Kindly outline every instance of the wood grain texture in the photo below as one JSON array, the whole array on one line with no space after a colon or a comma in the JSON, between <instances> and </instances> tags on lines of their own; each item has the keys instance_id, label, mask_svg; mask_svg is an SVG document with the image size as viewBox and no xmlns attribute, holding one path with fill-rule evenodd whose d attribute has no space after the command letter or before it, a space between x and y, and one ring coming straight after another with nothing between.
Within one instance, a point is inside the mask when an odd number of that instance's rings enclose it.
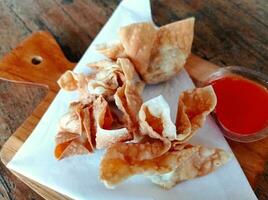
<instances>
[{"instance_id":1,"label":"wood grain texture","mask_svg":"<svg viewBox=\"0 0 268 200\"><path fill-rule=\"evenodd\" d=\"M46 32L37 32L23 42L9 54L3 57L0 63L0 77L13 80L12 82L5 80L0 80L0 118L1 122L0 131L0 147L3 147L1 153L1 158L3 162L0 166L1 167L0 176L1 185L0 189L3 199L43 199L26 185L37 190L42 186L21 176L18 177L28 185L23 184L2 165L12 158L14 154L20 147L27 138L54 98L59 88L55 82L65 70L73 68L74 64L69 62L64 56L59 46L50 34ZM47 198L56 199L62 198L61 194L51 192ZM32 62L35 57L41 58L40 63ZM40 194L48 189L43 189L38 193ZM26 81L31 81L31 83L23 83ZM6 139L13 133L9 140ZM9 145L11 148L4 148Z\"/></svg>"},{"instance_id":2,"label":"wood grain texture","mask_svg":"<svg viewBox=\"0 0 268 200\"><path fill-rule=\"evenodd\" d=\"M220 66L231 65L241 65L259 70L268 74L268 61L267 57L268 41L267 30L268 4L266 0L233 0L227 1L215 0L211 1L191 0L151 0L154 21L159 25L165 24L185 17L194 15L196 19L195 35L193 47L193 52L205 59L215 63ZM67 58L73 62L77 62L96 35L118 4L120 0L49 0L45 1L39 0L1 0L0 5L0 57L16 47L20 41L35 31L44 30L51 32L58 42ZM6 139L19 125L34 108L46 93L46 89L34 86L26 86L16 98L14 102L10 99L0 101L0 146ZM256 187L256 193L260 199L267 199L267 176L268 168L265 177L262 173L264 164L267 159L267 140L250 144L238 144L234 142L230 142L235 151L240 163L249 166L245 170L248 178ZM16 179L9 173L1 168L0 175L0 198L9 199L40 199L37 195ZM14 87L25 87L12 83L0 82L0 93L5 92L9 95ZM3 111L6 102L10 107ZM38 117L33 117L32 121L37 122ZM22 109L14 108L18 104ZM6 113L14 113L8 117ZM251 151L255 153L244 154ZM22 129L27 133L28 129ZM256 148L261 150L255 152ZM248 155L243 158L243 154ZM262 148L258 148L261 144ZM252 170L258 173L253 173Z\"/></svg>"},{"instance_id":3,"label":"wood grain texture","mask_svg":"<svg viewBox=\"0 0 268 200\"><path fill-rule=\"evenodd\" d=\"M109 18L109 17L120 1L110 0L103 1L95 0L86 1L82 0L74 0L70 1L62 0L48 0L44 1L40 0L2 0L0 3L0 10L6 11L5 12L1 18L6 22L2 24L0 35L5 37L3 41L5 45L1 48L0 53L2 55L8 52L13 48L21 41L23 37L28 36L35 31L42 30L49 31L56 39L61 46L66 56L70 61L77 62L81 57L86 49L103 25ZM13 40L11 44L9 44L9 40Z\"/></svg>"},{"instance_id":4,"label":"wood grain texture","mask_svg":"<svg viewBox=\"0 0 268 200\"><path fill-rule=\"evenodd\" d=\"M195 35L193 45L193 52L198 55L220 66L236 65L248 67L262 72L268 74L268 56L267 52L268 48L268 39L267 35L268 27L267 16L268 18L268 5L267 1L253 0L242 0L238 1L232 0L228 1L216 0L210 1L192 0L190 1L186 0L182 1L172 0L152 0L152 8L154 19L157 25L161 25L180 19L191 16L195 16L196 20L195 27Z\"/></svg>"},{"instance_id":5,"label":"wood grain texture","mask_svg":"<svg viewBox=\"0 0 268 200\"><path fill-rule=\"evenodd\" d=\"M31 86L23 84L13 83L4 80L0 80L0 149L10 136L24 121L32 112L39 103L47 94L47 89L39 86ZM7 199L19 199L23 200L34 199L39 199L39 195L32 191L28 186L23 183L14 175L8 170L2 162L0 162L0 198Z\"/></svg>"}]
</instances>

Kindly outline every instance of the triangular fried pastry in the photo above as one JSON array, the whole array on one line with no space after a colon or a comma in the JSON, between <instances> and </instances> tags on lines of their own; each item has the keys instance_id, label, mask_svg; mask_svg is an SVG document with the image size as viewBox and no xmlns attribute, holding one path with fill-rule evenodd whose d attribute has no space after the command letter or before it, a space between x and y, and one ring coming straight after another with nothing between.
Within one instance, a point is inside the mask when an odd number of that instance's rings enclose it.
<instances>
[{"instance_id":1,"label":"triangular fried pastry","mask_svg":"<svg viewBox=\"0 0 268 200\"><path fill-rule=\"evenodd\" d=\"M57 134L55 139L56 145L54 153L56 158L59 159L63 159L63 158L82 154L91 153L95 150L92 144L91 138L88 138L88 135L84 127L83 122L83 117L79 109L75 110L72 110L68 113L61 119L60 128L58 134Z\"/></svg>"},{"instance_id":2,"label":"triangular fried pastry","mask_svg":"<svg viewBox=\"0 0 268 200\"><path fill-rule=\"evenodd\" d=\"M159 139L160 138L165 138L170 140L171 141L175 139L176 137L176 128L172 121L171 122L170 113L170 109L168 104L163 97L164 96L158 96L143 103L139 112L139 116L140 130L142 134L144 134L148 135L153 138Z\"/></svg>"},{"instance_id":3,"label":"triangular fried pastry","mask_svg":"<svg viewBox=\"0 0 268 200\"><path fill-rule=\"evenodd\" d=\"M193 39L194 29L194 18L188 18L160 27L158 30L152 23L144 22L131 24L121 28L119 32L120 42L110 44L104 44L97 48L102 53L111 59L115 60L121 57L126 57L130 59L139 74L146 83L154 84L168 80L177 74L181 70L190 54Z\"/></svg>"},{"instance_id":4,"label":"triangular fried pastry","mask_svg":"<svg viewBox=\"0 0 268 200\"><path fill-rule=\"evenodd\" d=\"M87 75L88 88L88 92L92 94L101 95L105 97L112 97L116 91L118 87L121 87L125 81L125 77L123 73L122 69L116 62L107 60L102 60L94 63L90 63L88 66L94 71L88 77Z\"/></svg>"},{"instance_id":5,"label":"triangular fried pastry","mask_svg":"<svg viewBox=\"0 0 268 200\"><path fill-rule=\"evenodd\" d=\"M159 96L154 98L143 103L139 112L138 118L139 118L140 133L144 136L149 136L150 138L157 139L163 142L162 149L157 152L159 153L153 156L158 157L162 155L168 151L171 147L171 140L174 140L176 136L176 128L174 124L172 122L170 118L170 111L169 107L167 103L162 96Z\"/></svg>"},{"instance_id":6,"label":"triangular fried pastry","mask_svg":"<svg viewBox=\"0 0 268 200\"><path fill-rule=\"evenodd\" d=\"M78 87L78 83L73 72L69 70L68 70L66 71L65 72L65 73L61 75L61 76L57 82L60 87L61 88L68 91L72 91L77 89Z\"/></svg>"},{"instance_id":7,"label":"triangular fried pastry","mask_svg":"<svg viewBox=\"0 0 268 200\"><path fill-rule=\"evenodd\" d=\"M125 54L124 48L122 44L123 43L117 42L113 42L111 43L105 43L96 45L96 50L98 51L107 57L113 60L117 60L115 59L120 58L127 57L126 52Z\"/></svg>"},{"instance_id":8,"label":"triangular fried pastry","mask_svg":"<svg viewBox=\"0 0 268 200\"><path fill-rule=\"evenodd\" d=\"M137 113L138 113L142 104L142 99L141 95L144 87L144 83L140 80L131 62L127 59L120 58L116 61L121 67L125 76L126 80L123 86L118 88L114 96L115 103L120 110L122 111L124 120L127 125L128 130L133 136L135 141L135 139L136 139L138 135L137 136L139 126L137 117Z\"/></svg>"},{"instance_id":9,"label":"triangular fried pastry","mask_svg":"<svg viewBox=\"0 0 268 200\"><path fill-rule=\"evenodd\" d=\"M226 163L230 158L230 154L220 149L212 149L200 146L195 146L183 144L180 150L170 151L167 152L161 156L153 159L136 159L138 158L142 158L152 154L155 148L162 146L156 139L155 143L148 143L146 147L142 144L133 144L129 143L121 144L116 144L108 148L100 164L100 178L107 187L111 188L130 177L139 174L143 174L150 177L153 182L163 187L168 189L175 185L176 183L197 177L205 175L215 170Z\"/></svg>"},{"instance_id":10,"label":"triangular fried pastry","mask_svg":"<svg viewBox=\"0 0 268 200\"><path fill-rule=\"evenodd\" d=\"M155 27L154 27L152 23L144 22L140 23L134 23L127 26L121 28L119 32L120 40L124 48L126 54L133 63L135 66L138 73L142 76L146 73L150 62L150 57L154 42L157 35L157 31Z\"/></svg>"},{"instance_id":11,"label":"triangular fried pastry","mask_svg":"<svg viewBox=\"0 0 268 200\"><path fill-rule=\"evenodd\" d=\"M146 73L142 74L143 79L148 83L157 83L168 80L177 74L183 67L190 53L193 39L194 23L194 18L189 18L184 20L179 21L160 27L157 33L157 37L154 43L151 53L150 59L150 63Z\"/></svg>"},{"instance_id":12,"label":"triangular fried pastry","mask_svg":"<svg viewBox=\"0 0 268 200\"><path fill-rule=\"evenodd\" d=\"M212 86L207 86L202 88L197 88L190 90L185 91L180 95L179 100L177 116L176 122L177 132L176 140L182 142L186 142L195 134L198 129L202 127L205 122L206 117L213 111L217 103L217 99Z\"/></svg>"},{"instance_id":13,"label":"triangular fried pastry","mask_svg":"<svg viewBox=\"0 0 268 200\"><path fill-rule=\"evenodd\" d=\"M93 94L102 95L105 97L110 97L111 100L118 88L122 87L127 81L134 85L140 95L143 89L144 83L140 79L136 72L134 67L130 61L126 58L118 58L117 61L104 60L89 64L89 67L93 69L94 73L87 77L89 93Z\"/></svg>"},{"instance_id":14,"label":"triangular fried pastry","mask_svg":"<svg viewBox=\"0 0 268 200\"><path fill-rule=\"evenodd\" d=\"M126 128L115 129L111 129L112 119L112 117L109 109L108 104L105 99L101 96L99 96L93 105L94 115L94 117L96 121L96 148L99 149L106 148L110 146L115 143L122 142L132 139L132 136Z\"/></svg>"},{"instance_id":15,"label":"triangular fried pastry","mask_svg":"<svg viewBox=\"0 0 268 200\"><path fill-rule=\"evenodd\" d=\"M201 146L196 146L186 145L183 150L171 152L167 153L166 161L171 163L175 161L175 168L171 171L167 173L163 174L155 175L149 177L152 181L154 183L166 189L170 189L171 188L180 182L192 179L209 174L229 161L231 157L231 154L221 149L215 148L208 148Z\"/></svg>"},{"instance_id":16,"label":"triangular fried pastry","mask_svg":"<svg viewBox=\"0 0 268 200\"><path fill-rule=\"evenodd\" d=\"M57 82L60 87L61 88L67 91L71 91L78 90L80 94L80 99L88 98L86 97L89 96L88 91L88 89L86 77L84 74L81 74L75 73L69 70L67 70L58 80Z\"/></svg>"},{"instance_id":17,"label":"triangular fried pastry","mask_svg":"<svg viewBox=\"0 0 268 200\"><path fill-rule=\"evenodd\" d=\"M150 163L147 167L146 163L153 158L158 158L159 152L162 151L163 143L159 140L151 140L150 142L140 143L119 143L115 144L108 148L101 162L100 167L100 179L104 182L107 187L112 187L133 175L140 173L142 174L144 170L143 168L149 167L150 168L154 168ZM157 165L153 164L157 169ZM168 173L168 170L163 171ZM143 165L144 162L144 167Z\"/></svg>"},{"instance_id":18,"label":"triangular fried pastry","mask_svg":"<svg viewBox=\"0 0 268 200\"><path fill-rule=\"evenodd\" d=\"M117 63L121 68L123 72L125 78L128 83L134 87L137 94L141 96L144 88L145 84L140 78L136 71L134 66L130 61L129 59L125 58L119 58L118 60L117 58Z\"/></svg>"}]
</instances>

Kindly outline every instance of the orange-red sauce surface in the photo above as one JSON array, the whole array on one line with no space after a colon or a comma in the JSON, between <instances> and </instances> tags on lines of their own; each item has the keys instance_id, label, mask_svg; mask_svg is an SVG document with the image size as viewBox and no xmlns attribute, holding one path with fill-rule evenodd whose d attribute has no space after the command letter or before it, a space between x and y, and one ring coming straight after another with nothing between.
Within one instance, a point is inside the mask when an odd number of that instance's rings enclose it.
<instances>
[{"instance_id":1,"label":"orange-red sauce surface","mask_svg":"<svg viewBox=\"0 0 268 200\"><path fill-rule=\"evenodd\" d=\"M217 105L215 111L218 120L225 130L229 132L243 135L247 135L255 133L265 128L268 124L268 90L263 86L240 76L234 75L229 75L212 81L211 83L215 91L217 98Z\"/></svg>"}]
</instances>

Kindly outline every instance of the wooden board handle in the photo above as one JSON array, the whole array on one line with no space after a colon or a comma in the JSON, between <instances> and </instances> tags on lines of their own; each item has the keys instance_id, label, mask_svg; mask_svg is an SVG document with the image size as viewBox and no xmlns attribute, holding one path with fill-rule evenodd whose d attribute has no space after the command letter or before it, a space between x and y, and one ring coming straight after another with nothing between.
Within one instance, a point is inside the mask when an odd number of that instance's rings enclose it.
<instances>
[{"instance_id":1,"label":"wooden board handle","mask_svg":"<svg viewBox=\"0 0 268 200\"><path fill-rule=\"evenodd\" d=\"M0 63L0 77L11 80L20 81L24 81L41 84L47 85L52 92L57 92L59 88L57 85L56 81L63 72L69 69L73 69L74 63L69 62L65 57L59 46L51 34L47 32L42 31L35 33L25 40L10 53L3 57Z\"/></svg>"},{"instance_id":2,"label":"wooden board handle","mask_svg":"<svg viewBox=\"0 0 268 200\"><path fill-rule=\"evenodd\" d=\"M206 81L209 76L210 75L218 69L220 68L216 65L205 60L204 60L197 56L193 54L191 54L187 60L186 65L185 63L185 68L197 86L201 85Z\"/></svg>"},{"instance_id":3,"label":"wooden board handle","mask_svg":"<svg viewBox=\"0 0 268 200\"><path fill-rule=\"evenodd\" d=\"M48 92L46 97L42 101L35 109L33 112L15 132L4 145L0 153L1 160L6 165L30 134L41 118L59 90L59 88L56 82L61 75L67 70L73 68L75 64L68 61L65 57L59 46L51 34L47 32L41 31L33 34L22 42L15 49L5 56L4 56L0 62L0 78L7 79L12 82L14 81L25 82L36 85L42 85L48 88Z\"/></svg>"}]
</instances>

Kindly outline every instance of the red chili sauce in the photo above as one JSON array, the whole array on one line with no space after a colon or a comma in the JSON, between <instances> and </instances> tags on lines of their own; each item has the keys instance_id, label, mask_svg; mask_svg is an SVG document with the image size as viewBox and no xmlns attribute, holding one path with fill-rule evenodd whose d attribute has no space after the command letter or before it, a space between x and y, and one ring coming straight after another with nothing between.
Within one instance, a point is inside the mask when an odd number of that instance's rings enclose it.
<instances>
[{"instance_id":1,"label":"red chili sauce","mask_svg":"<svg viewBox=\"0 0 268 200\"><path fill-rule=\"evenodd\" d=\"M225 130L231 133L243 135L248 135L253 134L263 129L268 126L268 89L261 85L251 80L242 77L237 75L229 75L212 81L211 83L213 87L217 97L217 105L215 109L216 115L219 122Z\"/></svg>"}]
</instances>

